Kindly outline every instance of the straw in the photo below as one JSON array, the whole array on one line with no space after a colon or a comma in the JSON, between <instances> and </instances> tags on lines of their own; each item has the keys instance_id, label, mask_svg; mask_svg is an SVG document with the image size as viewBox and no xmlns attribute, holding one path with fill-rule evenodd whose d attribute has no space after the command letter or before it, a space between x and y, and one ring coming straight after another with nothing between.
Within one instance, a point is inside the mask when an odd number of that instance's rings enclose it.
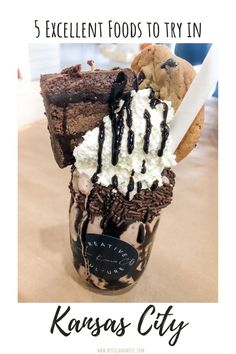
<instances>
[{"instance_id":1,"label":"straw","mask_svg":"<svg viewBox=\"0 0 236 354\"><path fill-rule=\"evenodd\" d=\"M215 87L218 79L217 72L217 51L215 45L212 45L208 52L206 57L202 64L201 68L192 83L179 107L175 114L171 128L172 142L172 152L174 152L182 140L192 123L194 119L209 96L209 95Z\"/></svg>"}]
</instances>

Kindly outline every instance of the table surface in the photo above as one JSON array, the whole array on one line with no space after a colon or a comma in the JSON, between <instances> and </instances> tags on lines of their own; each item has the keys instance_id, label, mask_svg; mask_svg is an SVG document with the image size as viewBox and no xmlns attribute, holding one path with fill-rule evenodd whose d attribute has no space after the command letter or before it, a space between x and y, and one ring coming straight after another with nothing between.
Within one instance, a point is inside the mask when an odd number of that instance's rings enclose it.
<instances>
[{"instance_id":1,"label":"table surface","mask_svg":"<svg viewBox=\"0 0 236 354\"><path fill-rule=\"evenodd\" d=\"M19 133L19 254L18 262L19 284L18 302L217 302L218 256L217 239L217 125L217 99L211 98L206 105L206 118L201 138L197 148L175 168L176 176L176 184L174 192L174 199L171 205L163 211L157 235L147 269L138 282L131 290L121 295L110 296L93 293L82 287L78 283L77 274L73 267L69 240L68 223L69 189L70 168L60 170L55 163L51 149L46 120L42 119L21 129Z\"/></svg>"}]
</instances>

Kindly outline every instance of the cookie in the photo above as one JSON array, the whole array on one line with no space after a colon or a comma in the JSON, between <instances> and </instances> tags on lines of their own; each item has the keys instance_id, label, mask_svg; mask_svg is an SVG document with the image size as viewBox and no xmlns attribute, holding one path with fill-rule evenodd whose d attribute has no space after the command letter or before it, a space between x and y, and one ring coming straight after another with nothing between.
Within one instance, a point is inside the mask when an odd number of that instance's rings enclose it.
<instances>
[{"instance_id":1,"label":"cookie","mask_svg":"<svg viewBox=\"0 0 236 354\"><path fill-rule=\"evenodd\" d=\"M131 65L132 70L137 74L139 87L141 89L151 87L154 89L157 98L164 100L171 101L174 109L176 111L184 97L196 74L194 69L190 63L183 59L174 55L166 45L150 45L141 51L134 59ZM196 145L199 139L204 119L204 107L202 107L175 152L176 158L178 162L188 155Z\"/></svg>"}]
</instances>

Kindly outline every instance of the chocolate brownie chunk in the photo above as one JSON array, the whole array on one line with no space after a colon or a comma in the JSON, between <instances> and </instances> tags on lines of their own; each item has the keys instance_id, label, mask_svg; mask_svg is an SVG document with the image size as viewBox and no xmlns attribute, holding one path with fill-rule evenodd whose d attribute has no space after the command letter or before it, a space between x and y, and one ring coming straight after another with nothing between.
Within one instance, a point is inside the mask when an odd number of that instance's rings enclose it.
<instances>
[{"instance_id":1,"label":"chocolate brownie chunk","mask_svg":"<svg viewBox=\"0 0 236 354\"><path fill-rule=\"evenodd\" d=\"M125 93L136 87L136 75L129 69L100 70L82 72L80 64L63 70L58 74L54 74L42 75L40 80L41 90L48 120L48 128L50 133L51 143L55 158L60 168L74 163L73 151L74 147L83 141L83 136L87 131L95 128L101 123L104 116L108 114L108 99L109 101L112 86L121 71L125 74L127 81L124 92Z\"/></svg>"}]
</instances>

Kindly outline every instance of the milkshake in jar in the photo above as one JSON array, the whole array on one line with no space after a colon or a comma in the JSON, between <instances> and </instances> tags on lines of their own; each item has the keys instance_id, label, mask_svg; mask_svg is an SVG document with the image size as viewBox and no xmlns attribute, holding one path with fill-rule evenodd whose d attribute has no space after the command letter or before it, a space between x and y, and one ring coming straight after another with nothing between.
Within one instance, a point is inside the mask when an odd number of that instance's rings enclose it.
<instances>
[{"instance_id":1,"label":"milkshake in jar","mask_svg":"<svg viewBox=\"0 0 236 354\"><path fill-rule=\"evenodd\" d=\"M93 130L86 133L83 142L74 149L75 164L71 171L72 175L70 186L71 195L70 212L70 235L75 267L84 283L95 290L102 292L115 294L120 291L129 289L136 283L144 271L148 262L160 219L160 211L171 203L175 177L170 167L175 165L175 156L170 151L170 143L169 128L173 115L173 110L169 102L165 102L155 99L151 89L134 91L122 96L122 86L119 81L119 91L114 84L113 89L116 93L115 98L111 91L110 114L104 118L102 124Z\"/></svg>"}]
</instances>

